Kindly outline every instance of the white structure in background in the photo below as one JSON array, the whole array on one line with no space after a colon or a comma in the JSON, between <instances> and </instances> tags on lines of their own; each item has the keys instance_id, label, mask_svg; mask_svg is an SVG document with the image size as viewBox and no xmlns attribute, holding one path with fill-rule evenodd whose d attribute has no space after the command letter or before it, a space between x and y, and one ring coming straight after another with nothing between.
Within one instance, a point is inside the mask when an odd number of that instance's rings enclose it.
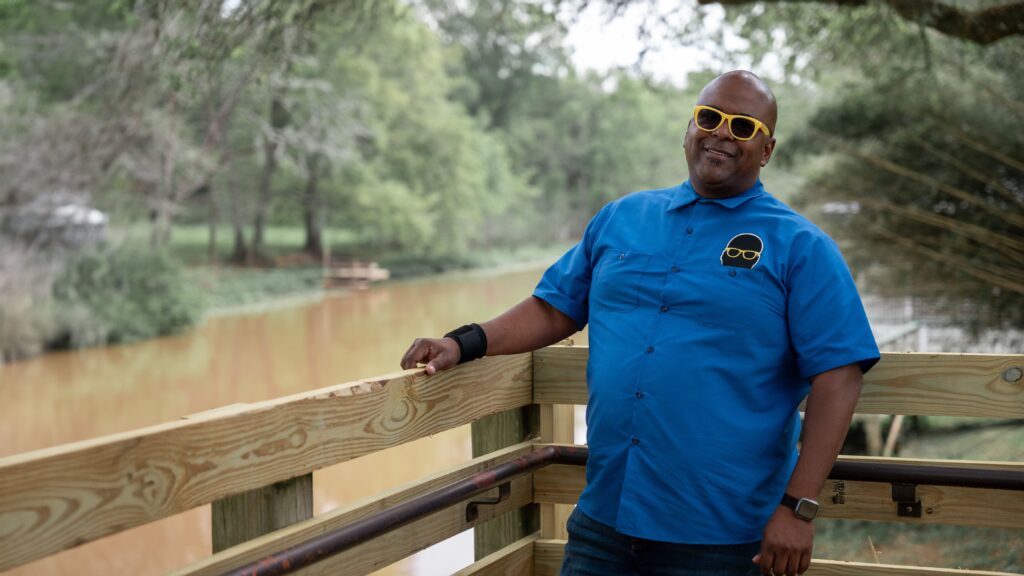
<instances>
[{"instance_id":1,"label":"white structure in background","mask_svg":"<svg viewBox=\"0 0 1024 576\"><path fill-rule=\"evenodd\" d=\"M71 201L55 201L51 199L34 202L15 208L0 212L0 232L8 234L36 246L48 248L62 248L69 249L78 248L101 241L105 237L109 219L106 214L81 202Z\"/></svg>"}]
</instances>

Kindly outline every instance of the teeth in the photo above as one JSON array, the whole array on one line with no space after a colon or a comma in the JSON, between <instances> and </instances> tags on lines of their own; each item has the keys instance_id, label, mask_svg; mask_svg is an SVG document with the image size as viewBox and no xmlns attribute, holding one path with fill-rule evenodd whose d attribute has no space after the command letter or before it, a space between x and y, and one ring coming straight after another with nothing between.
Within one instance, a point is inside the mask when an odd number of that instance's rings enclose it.
<instances>
[{"instance_id":1,"label":"teeth","mask_svg":"<svg viewBox=\"0 0 1024 576\"><path fill-rule=\"evenodd\" d=\"M705 148L705 151L711 154L717 155L722 157L729 158L732 156L724 152L718 150L707 148Z\"/></svg>"}]
</instances>

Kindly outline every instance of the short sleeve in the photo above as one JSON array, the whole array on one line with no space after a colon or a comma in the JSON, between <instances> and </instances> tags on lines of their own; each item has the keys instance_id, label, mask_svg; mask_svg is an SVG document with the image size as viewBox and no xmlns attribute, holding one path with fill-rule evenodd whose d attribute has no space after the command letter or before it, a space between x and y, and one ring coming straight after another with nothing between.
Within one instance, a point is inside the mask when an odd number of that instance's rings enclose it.
<instances>
[{"instance_id":1,"label":"short sleeve","mask_svg":"<svg viewBox=\"0 0 1024 576\"><path fill-rule=\"evenodd\" d=\"M593 265L592 257L594 245L609 217L613 204L609 204L604 207L591 219L580 241L547 269L532 295L545 301L572 319L581 331L587 323L589 312L589 297Z\"/></svg>"},{"instance_id":2,"label":"short sleeve","mask_svg":"<svg viewBox=\"0 0 1024 576\"><path fill-rule=\"evenodd\" d=\"M865 374L878 360L880 355L861 300L850 272L837 246L828 236L819 232L794 248L791 261L787 301L787 317L790 339L801 376L807 378L847 365L857 363Z\"/></svg>"}]
</instances>

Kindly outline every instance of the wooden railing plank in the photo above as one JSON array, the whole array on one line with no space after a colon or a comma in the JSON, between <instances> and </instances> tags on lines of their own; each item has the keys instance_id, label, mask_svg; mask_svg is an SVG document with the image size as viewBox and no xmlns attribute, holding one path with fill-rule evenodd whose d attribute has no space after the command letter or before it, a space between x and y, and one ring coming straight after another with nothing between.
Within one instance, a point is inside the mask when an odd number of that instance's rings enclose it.
<instances>
[{"instance_id":1,"label":"wooden railing plank","mask_svg":"<svg viewBox=\"0 0 1024 576\"><path fill-rule=\"evenodd\" d=\"M474 457L484 455L528 439L531 435L528 412L537 407L531 405L527 408L508 411L490 416L474 422L471 426L472 453ZM496 518L475 528L474 533L474 559L479 560L515 542L537 530L540 524L538 506L530 506L517 510L510 514Z\"/></svg>"},{"instance_id":2,"label":"wooden railing plank","mask_svg":"<svg viewBox=\"0 0 1024 576\"><path fill-rule=\"evenodd\" d=\"M566 540L562 539L538 539L534 544L534 576L558 576L561 568Z\"/></svg>"},{"instance_id":3,"label":"wooden railing plank","mask_svg":"<svg viewBox=\"0 0 1024 576\"><path fill-rule=\"evenodd\" d=\"M947 524L1012 528L1024 528L1024 494L1018 491L948 487L921 485L917 487L917 495L922 500L922 518L901 517L896 515L896 503L891 499L891 484L828 480L818 498L822 505L820 514L822 518L838 518L925 524ZM534 476L534 500L540 503L572 504L576 502L580 493L585 486L585 471L582 466L554 465L538 470ZM855 458L860 461L880 461L940 466L968 464L959 461ZM987 462L984 467L995 470L1024 470L1024 463L1008 462Z\"/></svg>"},{"instance_id":4,"label":"wooden railing plank","mask_svg":"<svg viewBox=\"0 0 1024 576\"><path fill-rule=\"evenodd\" d=\"M497 412L530 404L531 354L511 356L490 358L428 377L421 370L398 373L370 381L360 381L225 410L217 410L162 425L0 459L0 571L123 530L235 494L291 478L333 464L459 426Z\"/></svg>"},{"instance_id":5,"label":"wooden railing plank","mask_svg":"<svg viewBox=\"0 0 1024 576\"><path fill-rule=\"evenodd\" d=\"M212 548L215 553L252 539L285 527L313 516L313 474L309 473L298 477L234 495L213 502L211 506L211 520Z\"/></svg>"},{"instance_id":6,"label":"wooden railing plank","mask_svg":"<svg viewBox=\"0 0 1024 576\"><path fill-rule=\"evenodd\" d=\"M892 414L1024 418L1024 378L1013 383L1003 377L1010 368L1024 368L1024 355L897 353L883 353L881 361L865 376L865 383L856 411L863 414ZM584 346L563 347L553 346L534 352L534 402L542 404L587 404L585 376L588 348Z\"/></svg>"},{"instance_id":7,"label":"wooden railing plank","mask_svg":"<svg viewBox=\"0 0 1024 576\"><path fill-rule=\"evenodd\" d=\"M851 562L817 559L813 559L805 575L810 576L1013 576L1013 573L975 570L952 569ZM550 540L540 539L533 543L534 555L534 576L558 576L564 553L565 540Z\"/></svg>"},{"instance_id":8,"label":"wooden railing plank","mask_svg":"<svg viewBox=\"0 0 1024 576\"><path fill-rule=\"evenodd\" d=\"M526 454L535 449L535 443L525 442L472 460L424 478L404 484L380 494L363 499L229 549L173 573L172 576L213 576L249 563L288 547L293 546L325 532L339 528L436 489L467 478L477 473ZM478 524L496 515L493 506L481 506ZM533 500L528 496L525 501L513 507L496 507L501 511L511 510ZM526 486L530 487L532 479L528 476ZM466 508L461 506L463 522ZM399 556L389 561L395 561L405 556ZM405 538L410 539L409 533L405 533ZM435 543L429 542L420 547Z\"/></svg>"},{"instance_id":9,"label":"wooden railing plank","mask_svg":"<svg viewBox=\"0 0 1024 576\"><path fill-rule=\"evenodd\" d=\"M538 534L534 533L498 550L467 567L453 574L453 576L528 576L532 574L534 561L533 544L538 538Z\"/></svg>"}]
</instances>

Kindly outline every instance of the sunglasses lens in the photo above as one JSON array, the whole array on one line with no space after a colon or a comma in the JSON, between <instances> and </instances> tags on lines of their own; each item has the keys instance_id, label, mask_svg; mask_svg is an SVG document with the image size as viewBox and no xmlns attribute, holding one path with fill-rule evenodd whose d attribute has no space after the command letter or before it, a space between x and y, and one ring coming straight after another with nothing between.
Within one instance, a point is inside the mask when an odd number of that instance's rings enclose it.
<instances>
[{"instance_id":1,"label":"sunglasses lens","mask_svg":"<svg viewBox=\"0 0 1024 576\"><path fill-rule=\"evenodd\" d=\"M756 125L751 120L737 117L732 119L730 126L733 135L737 138L744 139L748 139L752 137L756 130Z\"/></svg>"},{"instance_id":2,"label":"sunglasses lens","mask_svg":"<svg viewBox=\"0 0 1024 576\"><path fill-rule=\"evenodd\" d=\"M720 124L722 120L722 116L716 111L708 109L701 109L696 116L696 122L698 127L704 130L715 130Z\"/></svg>"}]
</instances>

